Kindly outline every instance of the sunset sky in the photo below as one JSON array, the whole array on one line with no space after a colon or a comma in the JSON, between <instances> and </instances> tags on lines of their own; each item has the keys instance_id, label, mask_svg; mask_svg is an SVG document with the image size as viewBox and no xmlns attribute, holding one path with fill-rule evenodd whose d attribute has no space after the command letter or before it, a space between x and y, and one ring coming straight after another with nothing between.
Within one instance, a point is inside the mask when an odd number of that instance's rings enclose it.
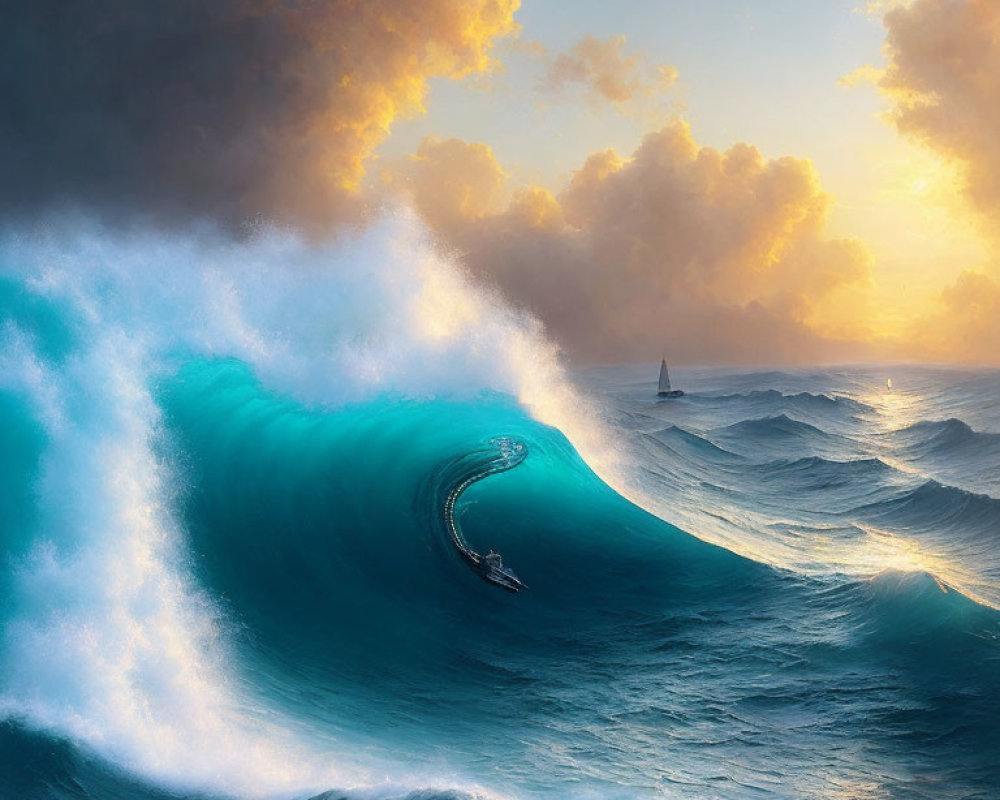
<instances>
[{"instance_id":1,"label":"sunset sky","mask_svg":"<svg viewBox=\"0 0 1000 800\"><path fill-rule=\"evenodd\" d=\"M839 327L859 312L867 329L858 339L891 341L881 354L917 355L907 337L928 335L913 326L941 311L941 294L965 272L988 273L991 267L990 244L963 191L962 163L899 131L890 118L894 99L877 86L891 58L884 15L891 5L839 0L823 3L725 1L634 2L621 7L599 2L579 2L571 15L555 0L526 3L514 17L522 26L517 39L498 42L497 55L504 69L488 77L460 82L432 81L425 115L400 122L379 153L388 159L414 152L425 137L451 137L487 144L506 175L506 194L527 183L559 193L591 153L610 148L628 158L648 132L678 120L686 121L697 144L723 151L740 142L754 145L769 160L789 156L811 161L823 191L830 195L826 235L858 239L872 255L864 308L840 300L826 315ZM604 40L622 36L618 62L635 59L621 74L647 81L662 64L676 76L672 83L640 91L626 101L604 97L580 81L555 88L548 79L553 62L589 36ZM972 343L926 343L938 358L989 359L989 351ZM993 26L996 47L997 15L982 6Z\"/></svg>"},{"instance_id":2,"label":"sunset sky","mask_svg":"<svg viewBox=\"0 0 1000 800\"><path fill-rule=\"evenodd\" d=\"M2 40L8 110L0 124L5 182L0 208L7 220L46 219L67 209L174 229L207 220L240 231L251 218L334 236L386 204L408 203L471 274L535 315L574 362L653 360L663 351L674 361L692 363L802 363L814 361L913 360L982 363L1000 362L1000 223L1000 5L990 0L823 0L633 0L622 2L535 0L430 0L421 3L228 0L210 5L182 0L169 6L104 0L68 11L53 0L11 9Z\"/></svg>"}]
</instances>

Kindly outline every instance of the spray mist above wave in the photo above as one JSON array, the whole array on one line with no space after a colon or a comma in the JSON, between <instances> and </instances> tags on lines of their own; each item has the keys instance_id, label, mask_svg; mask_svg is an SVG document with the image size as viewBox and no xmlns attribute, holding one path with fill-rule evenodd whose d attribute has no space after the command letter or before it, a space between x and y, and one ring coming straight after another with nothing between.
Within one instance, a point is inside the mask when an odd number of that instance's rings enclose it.
<instances>
[{"instance_id":1,"label":"spray mist above wave","mask_svg":"<svg viewBox=\"0 0 1000 800\"><path fill-rule=\"evenodd\" d=\"M439 254L411 217L400 212L349 241L313 245L281 231L265 231L241 243L210 233L166 236L155 232L118 234L78 222L25 236L9 234L0 242L0 270L19 289L5 305L0 345L0 390L25 399L47 440L36 478L41 515L34 542L22 556L13 583L15 615L4 622L0 711L71 737L117 763L167 786L218 789L252 795L328 788L371 781L367 771L329 766L345 743L304 744L288 720L273 721L240 691L227 653L224 618L194 584L185 563L184 534L171 509L177 478L160 457L164 424L150 387L189 357L236 358L248 364L267 389L316 407L358 402L386 393L425 396L474 393L487 388L515 395L540 421L559 426L594 462L609 458L592 420L565 381L553 346L544 340L536 323L470 283L453 263ZM58 348L42 315L16 313L26 298L65 321Z\"/></svg>"},{"instance_id":2,"label":"spray mist above wave","mask_svg":"<svg viewBox=\"0 0 1000 800\"><path fill-rule=\"evenodd\" d=\"M211 232L170 237L154 232L115 236L97 226L80 224L29 237L5 237L0 252L4 270L19 275L38 294L74 308L89 324L123 330L156 360L172 355L235 357L250 365L267 387L310 405L328 406L365 400L384 392L423 397L490 389L514 395L539 421L561 428L589 458L610 467L616 457L597 429L595 411L571 388L555 348L534 318L509 306L497 295L470 280L454 260L442 254L412 214L398 209L355 238L311 245L292 233L266 229L242 243Z\"/></svg>"}]
</instances>

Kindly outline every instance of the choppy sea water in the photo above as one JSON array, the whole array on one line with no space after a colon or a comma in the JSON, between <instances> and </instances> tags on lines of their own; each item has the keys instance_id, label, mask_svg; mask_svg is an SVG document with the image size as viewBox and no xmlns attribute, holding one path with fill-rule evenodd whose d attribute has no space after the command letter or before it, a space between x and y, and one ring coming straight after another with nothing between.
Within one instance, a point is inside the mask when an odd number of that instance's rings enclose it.
<instances>
[{"instance_id":1,"label":"choppy sea water","mask_svg":"<svg viewBox=\"0 0 1000 800\"><path fill-rule=\"evenodd\" d=\"M0 541L5 561L0 580L0 797L21 798L938 798L996 798L1000 781L1000 372L911 366L756 370L675 368L671 377L686 396L664 401L655 397L656 364L563 372L533 323L470 286L402 223L390 222L345 248L318 249L278 235L238 247L214 240L118 239L91 229L46 239L7 239L0 251ZM530 588L513 595L481 580L450 542L441 504L477 458L489 462L498 436L528 448L523 463L467 486L454 511L470 547L497 550Z\"/></svg>"}]
</instances>

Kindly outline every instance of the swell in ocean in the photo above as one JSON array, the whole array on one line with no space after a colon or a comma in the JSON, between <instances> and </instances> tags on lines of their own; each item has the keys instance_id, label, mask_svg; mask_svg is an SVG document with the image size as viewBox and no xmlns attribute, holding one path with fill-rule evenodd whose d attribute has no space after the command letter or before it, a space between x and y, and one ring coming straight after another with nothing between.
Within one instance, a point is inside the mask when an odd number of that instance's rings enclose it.
<instances>
[{"instance_id":1,"label":"swell in ocean","mask_svg":"<svg viewBox=\"0 0 1000 800\"><path fill-rule=\"evenodd\" d=\"M535 323L472 285L401 216L339 245L308 244L274 231L236 245L207 233L180 238L112 234L85 225L4 239L0 284L0 540L5 552L0 680L0 795L23 798L599 797L988 798L1000 781L994 755L1000 742L1000 563L995 410L983 399L1000 386L997 372L894 368L892 393L875 369L775 371L674 370L685 397L657 402L654 365L565 374ZM465 541L479 554L495 549L529 587L513 595L485 581L458 553L442 507L476 458L489 460L498 435L524 444L524 461L466 486L451 508Z\"/></svg>"}]
</instances>

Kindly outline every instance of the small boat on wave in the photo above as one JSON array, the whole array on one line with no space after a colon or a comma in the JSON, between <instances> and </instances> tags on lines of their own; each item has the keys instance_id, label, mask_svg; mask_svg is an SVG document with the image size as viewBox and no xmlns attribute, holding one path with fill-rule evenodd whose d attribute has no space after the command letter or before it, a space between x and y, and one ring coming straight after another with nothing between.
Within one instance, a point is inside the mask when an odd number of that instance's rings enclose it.
<instances>
[{"instance_id":1,"label":"small boat on wave","mask_svg":"<svg viewBox=\"0 0 1000 800\"><path fill-rule=\"evenodd\" d=\"M491 550L487 554L479 556L479 562L476 566L483 580L513 593L517 592L527 587L509 567L503 566L501 555Z\"/></svg>"}]
</instances>

